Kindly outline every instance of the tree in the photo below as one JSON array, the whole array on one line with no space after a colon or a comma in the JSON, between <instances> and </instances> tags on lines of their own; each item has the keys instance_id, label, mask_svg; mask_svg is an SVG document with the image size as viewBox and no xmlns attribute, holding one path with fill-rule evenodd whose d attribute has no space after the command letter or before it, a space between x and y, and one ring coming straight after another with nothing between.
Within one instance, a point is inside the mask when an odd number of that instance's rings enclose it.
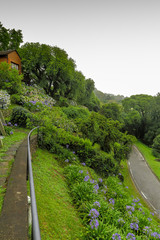
<instances>
[{"instance_id":1,"label":"tree","mask_svg":"<svg viewBox=\"0 0 160 240\"><path fill-rule=\"evenodd\" d=\"M57 99L63 99L65 98L72 99L78 102L78 103L87 107L91 110L97 111L99 110L100 102L93 92L94 90L94 81L91 79L85 79L84 75L80 72L76 70L76 65L74 60L67 55L66 51L55 46L53 47L48 45L37 43L26 43L18 51L21 57L22 61L24 80L27 84L35 84L39 85L44 88L47 94Z\"/></svg>"},{"instance_id":2,"label":"tree","mask_svg":"<svg viewBox=\"0 0 160 240\"><path fill-rule=\"evenodd\" d=\"M141 118L140 113L136 110L132 109L134 110L130 110L128 113L124 113L122 116L124 124L124 127L123 127L125 130L126 131L130 134L136 136L137 138L141 137L139 136L141 125Z\"/></svg>"},{"instance_id":3,"label":"tree","mask_svg":"<svg viewBox=\"0 0 160 240\"><path fill-rule=\"evenodd\" d=\"M153 141L152 150L154 156L156 157L160 157L160 134L158 135L157 135Z\"/></svg>"},{"instance_id":4,"label":"tree","mask_svg":"<svg viewBox=\"0 0 160 240\"><path fill-rule=\"evenodd\" d=\"M143 94L139 94L141 95L134 95L128 98L125 98L122 102L123 107L125 112L127 113L131 111L131 110L135 110L139 112L141 119L141 127L139 129L139 138L143 140L145 134L148 127L148 113L150 104L153 98L152 96Z\"/></svg>"},{"instance_id":5,"label":"tree","mask_svg":"<svg viewBox=\"0 0 160 240\"><path fill-rule=\"evenodd\" d=\"M110 118L114 120L120 120L121 110L122 112L121 107L119 104L115 103L108 103L110 104L106 104L102 105L101 109L100 109L99 113L103 115L107 118Z\"/></svg>"},{"instance_id":6,"label":"tree","mask_svg":"<svg viewBox=\"0 0 160 240\"><path fill-rule=\"evenodd\" d=\"M22 31L20 30L11 29L7 29L4 27L3 26L1 22L0 23L0 51L2 51L10 49L15 49L17 50L22 42L23 42L23 38Z\"/></svg>"}]
</instances>

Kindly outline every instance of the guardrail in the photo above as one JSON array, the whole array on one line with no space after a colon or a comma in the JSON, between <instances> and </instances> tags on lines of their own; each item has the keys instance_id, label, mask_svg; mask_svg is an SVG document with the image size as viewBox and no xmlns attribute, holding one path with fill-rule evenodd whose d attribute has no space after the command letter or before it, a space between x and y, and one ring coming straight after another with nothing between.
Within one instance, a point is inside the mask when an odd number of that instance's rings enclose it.
<instances>
[{"instance_id":1,"label":"guardrail","mask_svg":"<svg viewBox=\"0 0 160 240\"><path fill-rule=\"evenodd\" d=\"M28 144L27 157L28 167L28 171L30 186L31 205L32 222L32 240L41 240L39 224L37 209L35 193L34 184L32 168L31 158L30 145L30 136L33 131L39 127L36 127L29 132L28 137Z\"/></svg>"}]
</instances>

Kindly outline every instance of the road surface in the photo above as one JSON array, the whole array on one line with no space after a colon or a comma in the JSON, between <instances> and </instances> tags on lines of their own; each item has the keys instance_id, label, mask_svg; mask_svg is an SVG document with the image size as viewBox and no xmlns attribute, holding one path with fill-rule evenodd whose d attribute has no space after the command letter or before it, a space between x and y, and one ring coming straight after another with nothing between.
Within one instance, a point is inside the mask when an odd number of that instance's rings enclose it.
<instances>
[{"instance_id":1,"label":"road surface","mask_svg":"<svg viewBox=\"0 0 160 240\"><path fill-rule=\"evenodd\" d=\"M160 182L157 178L153 173L146 162L146 161L142 155L136 147L137 146L133 146L132 150L129 157L128 162L129 167L132 178L136 186L140 192L141 194L149 204L157 215L160 217Z\"/></svg>"}]
</instances>

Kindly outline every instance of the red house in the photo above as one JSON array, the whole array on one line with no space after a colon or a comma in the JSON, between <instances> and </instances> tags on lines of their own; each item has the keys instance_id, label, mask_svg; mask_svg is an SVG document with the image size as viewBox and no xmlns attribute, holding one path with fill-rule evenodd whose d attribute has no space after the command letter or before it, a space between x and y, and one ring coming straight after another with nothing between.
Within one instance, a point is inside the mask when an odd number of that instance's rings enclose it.
<instances>
[{"instance_id":1,"label":"red house","mask_svg":"<svg viewBox=\"0 0 160 240\"><path fill-rule=\"evenodd\" d=\"M21 73L21 60L19 55L17 51L15 50L8 50L4 51L0 51L0 63L2 62L6 62L11 65L11 68L15 68L15 69L19 70L20 75Z\"/></svg>"}]
</instances>

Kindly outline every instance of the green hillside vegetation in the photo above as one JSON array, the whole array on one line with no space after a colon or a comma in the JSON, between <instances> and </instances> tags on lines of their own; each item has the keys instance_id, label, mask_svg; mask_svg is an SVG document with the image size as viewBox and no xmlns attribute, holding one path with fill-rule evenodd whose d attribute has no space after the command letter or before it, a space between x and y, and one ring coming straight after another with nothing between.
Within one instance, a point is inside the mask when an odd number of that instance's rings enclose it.
<instances>
[{"instance_id":1,"label":"green hillside vegetation","mask_svg":"<svg viewBox=\"0 0 160 240\"><path fill-rule=\"evenodd\" d=\"M95 94L94 80L86 79L82 73L76 70L75 61L69 57L66 51L54 46L36 43L26 43L20 47L16 47L22 59L23 69L23 75L19 75L17 70L9 68L7 63L0 63L0 85L2 96L7 92L10 98L11 102L7 109L3 109L6 122L4 126L7 133L6 142L14 136L18 138L16 129L23 129L28 130L39 125L38 136L38 148L33 157L33 166L39 219L42 239L81 239L85 240L98 239L114 240L119 239L156 239L160 238L158 221L147 207L143 206L130 180L126 160L131 149L132 144L136 142L136 138L153 147L153 154L159 155L159 104L160 94L154 97L146 95L136 95L122 100L121 104L114 102L101 102ZM3 187L0 196L3 199L4 193ZM0 30L5 31L1 24ZM20 133L23 139L24 135Z\"/></svg>"},{"instance_id":2,"label":"green hillside vegetation","mask_svg":"<svg viewBox=\"0 0 160 240\"><path fill-rule=\"evenodd\" d=\"M82 106L70 106L66 107L52 106L46 103L50 100L38 87L34 88L28 86L26 91L30 93L32 99L32 91L36 100L40 97L40 102L27 99L27 102L20 106L14 105L7 110L3 110L6 114L7 126L4 127L12 130L14 135L14 129L8 121L13 125L25 128L32 128L35 126L40 125L38 136L39 149L35 154L33 160L33 164L37 201L42 239L61 239L60 236L64 239L114 239L121 236L121 239L129 239L130 236L139 239L153 239L150 234L158 231L158 224L154 219L149 210L142 206L137 196L131 197L130 191L123 181L123 173L121 167L129 152L133 141L133 137L121 131L122 127L120 122L106 117L100 113L92 112ZM46 102L42 102L43 97ZM146 226L150 228L149 232Z\"/></svg>"},{"instance_id":3,"label":"green hillside vegetation","mask_svg":"<svg viewBox=\"0 0 160 240\"><path fill-rule=\"evenodd\" d=\"M94 92L95 94L101 102L105 104L105 103L109 103L114 102L121 103L121 102L125 97L122 95L117 95L106 93L104 93L95 88Z\"/></svg>"}]
</instances>

